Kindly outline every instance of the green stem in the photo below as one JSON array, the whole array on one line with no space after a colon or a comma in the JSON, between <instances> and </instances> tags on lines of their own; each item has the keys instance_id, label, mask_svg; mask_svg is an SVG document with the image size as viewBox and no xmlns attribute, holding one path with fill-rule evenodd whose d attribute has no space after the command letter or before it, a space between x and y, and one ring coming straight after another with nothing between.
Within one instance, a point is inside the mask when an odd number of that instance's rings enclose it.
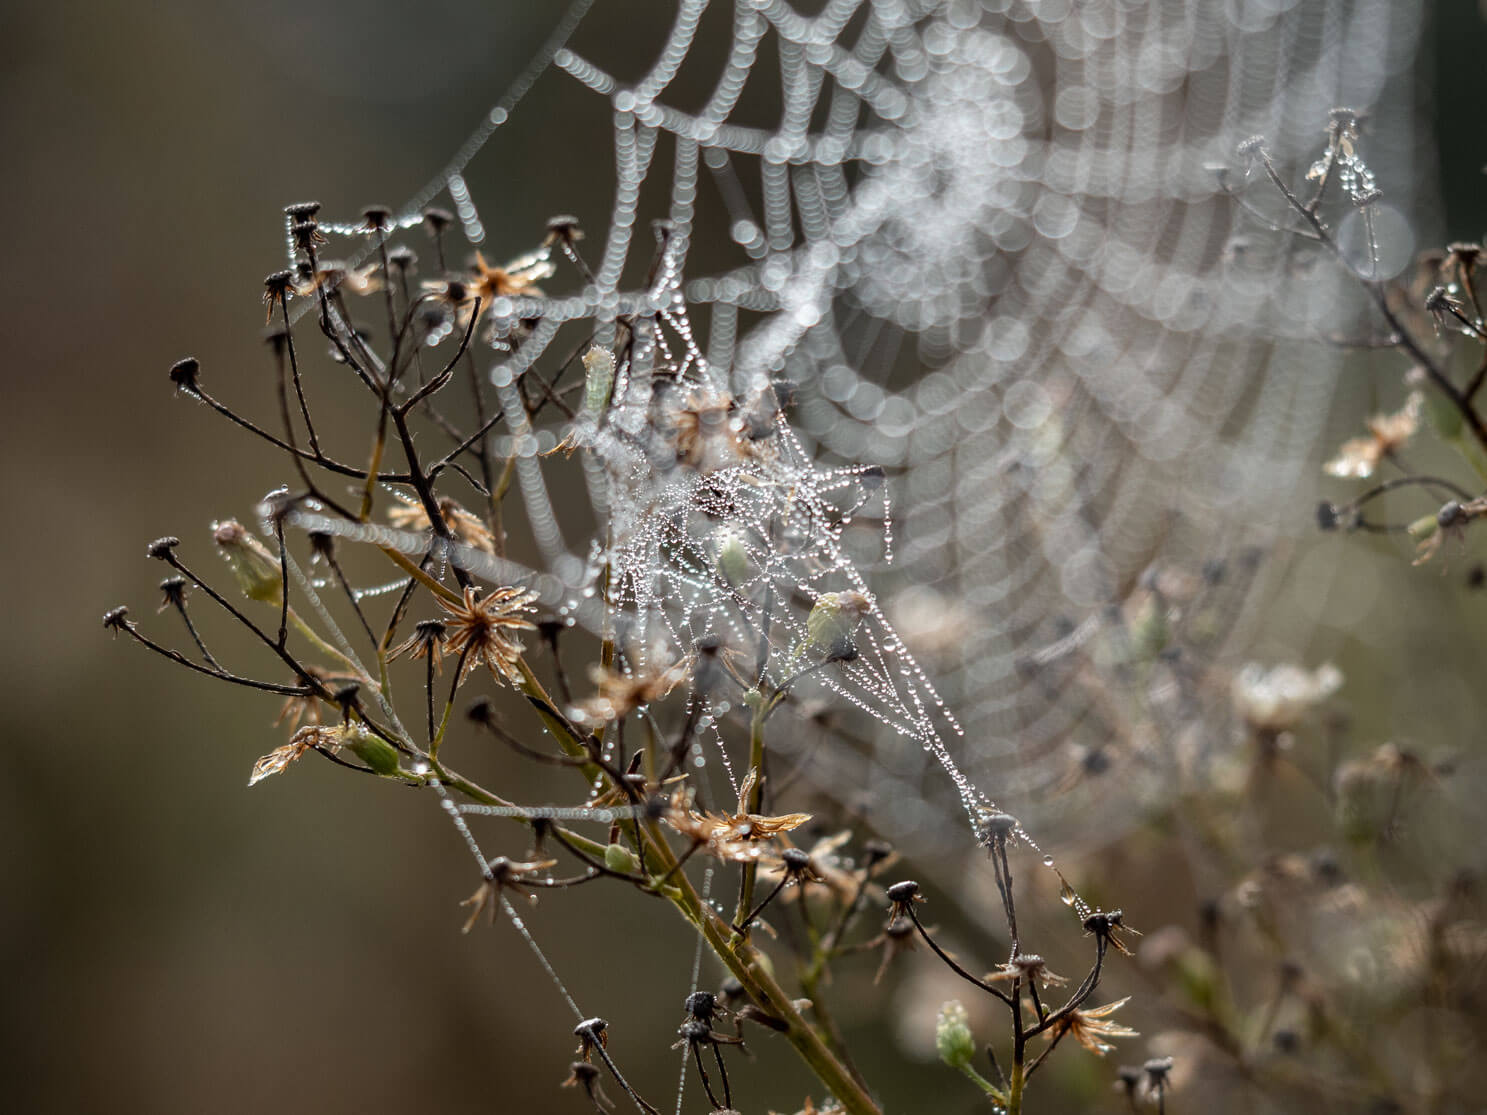
<instances>
[{"instance_id":1,"label":"green stem","mask_svg":"<svg viewBox=\"0 0 1487 1115\"><path fill-rule=\"evenodd\" d=\"M967 1064L959 1067L961 1072L965 1075L997 1103L1005 1106L1009 1104L1008 1096L978 1073L974 1068Z\"/></svg>"},{"instance_id":2,"label":"green stem","mask_svg":"<svg viewBox=\"0 0 1487 1115\"><path fill-rule=\"evenodd\" d=\"M761 962L760 953L734 936L732 929L703 901L683 871L674 873L677 894L667 896L686 920L701 933L705 942L756 1003L786 1024L785 1037L849 1115L882 1115L882 1110L795 1007L792 1000ZM674 854L654 820L645 823L646 836L662 866L669 870L675 863Z\"/></svg>"}]
</instances>

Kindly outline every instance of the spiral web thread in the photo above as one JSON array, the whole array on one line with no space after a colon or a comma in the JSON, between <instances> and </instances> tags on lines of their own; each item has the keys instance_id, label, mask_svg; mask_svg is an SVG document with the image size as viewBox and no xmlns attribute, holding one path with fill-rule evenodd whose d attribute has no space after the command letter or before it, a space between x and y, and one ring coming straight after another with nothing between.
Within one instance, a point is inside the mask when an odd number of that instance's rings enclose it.
<instances>
[{"instance_id":1,"label":"spiral web thread","mask_svg":"<svg viewBox=\"0 0 1487 1115\"><path fill-rule=\"evenodd\" d=\"M1340 357L1320 336L1344 306L1342 283L1298 263L1285 238L1254 232L1214 176L1246 136L1262 133L1279 163L1303 169L1319 152L1329 107L1347 104L1370 115L1365 145L1381 153L1412 151L1408 80L1421 18L1417 5L1390 0L1181 2L828 0L806 15L781 0L682 0L652 68L631 84L566 44L589 4L572 5L539 57L435 181L398 213L405 228L440 191L450 196L472 245L484 237L468 166L545 69L583 84L613 120L615 199L591 281L566 296L498 298L487 310L485 365L503 403L515 404L523 371L565 359L573 322L621 357L608 412L584 428L583 475L609 544L592 550L564 536L551 485L562 426L531 428L517 404L490 449L516 458L516 478L545 568L539 572L470 551L449 556L490 580L531 585L562 614L628 639L632 664L674 659L704 636L742 654L768 616L772 682L784 680L811 637L809 614L825 593L860 593L869 603L851 637L857 658L810 677L891 728L871 751L818 747L801 762L898 840L944 843L948 816L931 785L942 765L967 810L993 798L1050 832L1099 831L1162 779L1160 759L1193 706L1199 663L1132 663L1141 608L1162 607L1216 663L1242 645L1260 579L1252 559L1289 531L1284 517L1321 428ZM722 34L729 48L702 107L684 112L667 95L698 44ZM659 468L652 441L665 422L696 424L701 467ZM427 537L317 519L314 527L423 553ZM663 203L670 223L658 255L636 229L643 198ZM728 243L737 263L706 276L687 266L691 247ZM1092 786L1069 771L1097 748L1127 774ZM750 93L777 107L770 128L734 119ZM1414 183L1381 175L1386 198L1407 212ZM743 553L738 580L719 574L724 550ZM774 403L783 380L797 392L789 417Z\"/></svg>"}]
</instances>

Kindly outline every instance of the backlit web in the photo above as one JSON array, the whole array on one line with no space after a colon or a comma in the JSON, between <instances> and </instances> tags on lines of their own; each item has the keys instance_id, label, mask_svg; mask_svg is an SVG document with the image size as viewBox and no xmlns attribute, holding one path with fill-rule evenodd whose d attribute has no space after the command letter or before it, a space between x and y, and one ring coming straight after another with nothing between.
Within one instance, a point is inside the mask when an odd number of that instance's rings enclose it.
<instances>
[{"instance_id":1,"label":"backlit web","mask_svg":"<svg viewBox=\"0 0 1487 1115\"><path fill-rule=\"evenodd\" d=\"M532 585L552 609L624 640L631 666L671 662L708 639L746 675L765 630L774 684L823 655L839 659L802 681L802 690L856 706L870 730L798 732L797 767L905 845L942 843L978 803L995 799L1039 835L1090 836L1163 781L1164 759L1204 698L1204 678L1234 656L1276 543L1295 528L1291 500L1321 427L1341 355L1322 336L1346 311L1341 285L1241 215L1215 168L1244 176L1236 145L1261 133L1279 163L1302 169L1318 156L1330 107L1367 112L1366 149L1412 154L1409 82L1421 12L1398 0L1204 2L835 0L797 8L780 0L682 0L647 70L568 45L590 5L571 6L538 57L441 174L397 215L410 228L430 202L450 203L472 248L486 240L477 155L497 149L510 112L535 109L548 83L578 81L612 122L614 203L606 222L587 216L586 264L569 268L556 244L526 263L559 271L534 294L498 298L484 311L478 357L511 418L491 436L492 452L510 459L539 560L525 565L459 549L448 556L488 579ZM517 394L528 368L568 366L590 341L617 358L590 376L579 416L531 424ZM581 472L598 535L576 532L556 507ZM418 534L318 521L306 525L424 552ZM672 96L699 53L716 62L701 99ZM1380 175L1395 212L1408 212L1415 183ZM819 609L847 607L819 647ZM640 212L666 214L655 239Z\"/></svg>"}]
</instances>

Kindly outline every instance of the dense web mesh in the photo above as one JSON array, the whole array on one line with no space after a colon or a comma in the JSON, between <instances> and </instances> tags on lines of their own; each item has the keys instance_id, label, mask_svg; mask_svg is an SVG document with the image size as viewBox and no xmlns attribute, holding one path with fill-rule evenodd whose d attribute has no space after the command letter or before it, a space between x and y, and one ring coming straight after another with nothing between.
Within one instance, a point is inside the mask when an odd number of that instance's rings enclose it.
<instances>
[{"instance_id":1,"label":"dense web mesh","mask_svg":"<svg viewBox=\"0 0 1487 1115\"><path fill-rule=\"evenodd\" d=\"M1320 153L1329 108L1345 104L1368 114L1366 145L1412 151L1408 80L1421 13L1398 0L1155 2L829 0L807 15L780 0L683 0L651 68L633 83L565 44L590 5L570 7L539 56L444 171L396 216L408 228L428 202L447 196L472 247L486 238L471 165L539 78L581 82L613 123L614 207L589 263L483 308L479 359L511 417L490 436L493 453L511 458L539 560L526 565L455 547L447 557L490 579L531 585L553 610L625 641L631 663L675 660L708 638L746 675L766 633L772 682L831 657L802 682L868 713L869 733L800 732L798 763L849 806L873 801L874 822L906 844L943 838L978 802L1014 809L1032 831L1086 836L1160 783L1207 674L1233 657L1276 541L1328 406L1340 353L1322 337L1346 311L1341 283L1297 260L1284 237L1249 237L1230 188L1244 177L1239 142L1259 132L1278 162L1303 169ZM588 369L584 409L570 422L532 423L518 393L527 368L571 365L590 340L616 358ZM729 41L705 101L683 109L667 93L701 41ZM424 553L426 536L303 515L305 525ZM554 491L580 470L601 540L574 531ZM1381 177L1392 211L1409 211L1412 184ZM520 263L535 275L565 261L561 242ZM778 111L767 126L735 118L748 98ZM646 206L666 212L658 247L638 219ZM704 243L707 258L733 260L704 274L690 263ZM682 459L656 451L658 431Z\"/></svg>"}]
</instances>

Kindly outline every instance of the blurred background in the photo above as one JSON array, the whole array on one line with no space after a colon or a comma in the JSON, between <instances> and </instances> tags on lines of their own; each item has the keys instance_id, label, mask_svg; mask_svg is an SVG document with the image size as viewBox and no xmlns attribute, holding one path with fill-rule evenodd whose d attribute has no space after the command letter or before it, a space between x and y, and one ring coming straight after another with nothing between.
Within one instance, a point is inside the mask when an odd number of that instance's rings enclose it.
<instances>
[{"instance_id":1,"label":"blurred background","mask_svg":"<svg viewBox=\"0 0 1487 1115\"><path fill-rule=\"evenodd\" d=\"M11 265L4 268L7 541L2 557L12 628L2 647L7 775L0 783L0 956L7 957L0 1039L8 1108L19 1111L583 1110L577 1096L554 1089L566 1072L571 1019L508 929L460 937L457 903L471 890L468 864L445 820L420 797L344 780L326 763L246 792L248 766L277 740L274 703L189 677L100 630L99 615L121 602L150 617L161 570L143 554L150 538L175 533L205 553L210 521L250 514L281 469L276 458L171 391L165 370L184 354L200 358L207 382L254 414L268 409L259 280L283 265L282 205L314 196L336 215L407 199L436 172L551 31L557 6L526 3L195 4L22 3L0 14L0 98ZM1263 638L1269 658L1336 659L1349 677L1352 715L1380 739L1405 732L1465 751L1480 744L1483 597L1461 592L1468 561L1413 574L1400 547L1329 536L1304 545ZM617 1053L642 1084L666 1095L677 1068L667 1047L680 1013L689 938L636 901L596 906L550 899L531 918L578 998L617 1020ZM610 120L600 99L551 72L469 172L498 257L530 247L553 212L570 211L602 228L611 200ZM1438 141L1438 163L1416 168L1430 206L1413 215L1421 244L1481 236L1483 143L1477 82L1487 31L1473 3L1432 4L1417 66L1421 129ZM599 2L572 45L630 77L649 67L674 6ZM891 1110L923 1110L910 1099L946 1078L898 1050L891 1020L862 1018L860 1060L904 1066L880 1081ZM633 999L610 1001L617 966L672 978L633 983ZM1367 394L1340 403L1331 445L1372 407Z\"/></svg>"}]
</instances>

